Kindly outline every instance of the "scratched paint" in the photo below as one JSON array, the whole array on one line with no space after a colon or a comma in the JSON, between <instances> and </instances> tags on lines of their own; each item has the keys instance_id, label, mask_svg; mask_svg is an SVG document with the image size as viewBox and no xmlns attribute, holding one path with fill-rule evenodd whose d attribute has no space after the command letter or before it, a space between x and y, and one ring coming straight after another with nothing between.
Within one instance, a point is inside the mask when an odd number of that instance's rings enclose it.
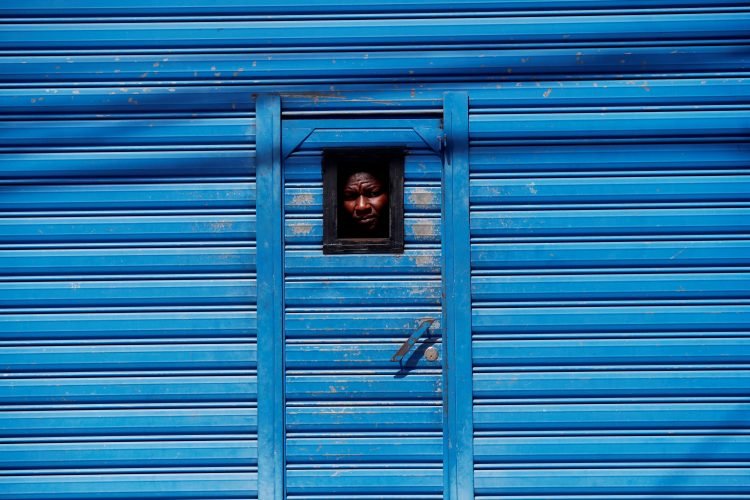
<instances>
[{"instance_id":1,"label":"scratched paint","mask_svg":"<svg viewBox=\"0 0 750 500\"><path fill-rule=\"evenodd\" d=\"M431 209L435 207L439 207L439 192L435 190L419 189L407 190L407 201L414 209L421 210Z\"/></svg>"},{"instance_id":2,"label":"scratched paint","mask_svg":"<svg viewBox=\"0 0 750 500\"><path fill-rule=\"evenodd\" d=\"M414 258L414 262L417 267L429 267L434 266L439 264L436 258L432 256L426 255L419 255Z\"/></svg>"},{"instance_id":3,"label":"scratched paint","mask_svg":"<svg viewBox=\"0 0 750 500\"><path fill-rule=\"evenodd\" d=\"M314 412L316 424L309 437L317 444L305 449L304 458L293 458L294 463L363 463L381 460L383 451L405 446L405 437L387 434L398 426L409 426L402 417L404 411L430 414L431 420L420 427L434 434L431 438L415 438L434 459L440 459L443 450L440 437L441 421L439 416L441 361L429 362L424 357L425 348L440 341L440 327L433 327L425 342L416 343L400 364L390 359L419 324L420 318L439 316L442 292L439 248L434 243L440 224L440 157L426 159L406 165L405 176L411 177L403 198L406 212L405 228L407 245L417 242L432 243L429 248L407 249L403 255L323 255L320 249L299 248L297 242L317 243L321 237L322 199L317 176L295 177L295 181L315 182L314 187L287 186L287 207L291 212L285 258L286 281L284 295L287 312L286 335L287 371L296 374L287 385L287 400L307 416ZM328 443L325 436L346 431L371 433L379 444L346 450L335 446L349 446L350 439L342 439L342 444ZM342 405L334 420L331 414L330 405ZM295 435L290 432L287 442L296 447ZM356 406L360 413L354 413L346 406ZM403 454L403 461L418 460ZM302 224L308 225L303 232L297 229ZM374 412L367 407L375 400Z\"/></svg>"},{"instance_id":4,"label":"scratched paint","mask_svg":"<svg viewBox=\"0 0 750 500\"><path fill-rule=\"evenodd\" d=\"M436 222L431 220L425 219L420 219L412 225L412 229L415 237L418 239L430 239L436 235Z\"/></svg>"},{"instance_id":5,"label":"scratched paint","mask_svg":"<svg viewBox=\"0 0 750 500\"><path fill-rule=\"evenodd\" d=\"M289 204L294 207L302 207L311 205L315 202L313 195L308 193L302 193L294 196Z\"/></svg>"},{"instance_id":6,"label":"scratched paint","mask_svg":"<svg viewBox=\"0 0 750 500\"><path fill-rule=\"evenodd\" d=\"M310 234L314 231L314 226L309 223L296 221L291 223L291 227L293 234L305 236Z\"/></svg>"},{"instance_id":7,"label":"scratched paint","mask_svg":"<svg viewBox=\"0 0 750 500\"><path fill-rule=\"evenodd\" d=\"M744 429L746 425L747 297L748 244L746 114L747 1L655 0L582 12L580 1L526 1L523 16L509 15L498 2L483 2L481 17L458 2L432 1L323 3L312 16L309 2L288 2L283 13L269 3L260 11L236 1L210 6L176 0L142 3L136 12L128 2L31 2L0 3L9 56L3 62L5 131L2 176L12 179L0 200L5 217L0 262L9 272L2 297L26 308L0 314L9 363L24 366L3 395L41 419L4 416L24 452L0 487L15 497L102 496L202 498L220 493L245 498L281 499L256 490L257 445L253 338L268 338L269 330L257 332L250 283L201 296L191 274L228 286L231 274L255 272L255 249L270 243L269 230L255 245L253 197L218 183L253 176L255 94L282 91L286 116L359 113L369 122L391 111L440 113L446 92L469 90L473 116L500 115L481 138L471 137L472 175L497 184L472 191L471 256L457 261L476 271L468 355L451 364L476 369L451 397L468 395L466 427L478 467L459 476L458 483L476 478L478 489L464 488L464 498L500 497L513 490L525 497L718 495L728 491L747 498L748 441L736 432L691 436L702 429ZM320 250L319 198L309 190L290 202L302 216L287 223L286 290L285 332L271 332L286 349L286 407L282 407L287 456L277 455L291 497L457 498L444 490L442 429L459 413L443 414L440 368L418 359L404 371L389 364L388 358L424 318L439 314L441 156L410 151L406 254L402 256L324 256ZM60 293L89 296L105 308L39 312L47 276ZM111 468L62 484L46 472L53 462L61 473L91 466L92 459ZM212 466L174 491L165 460L174 468ZM289 173L296 187L319 181L320 167L313 162ZM133 294L135 281L161 287L153 274L175 274L166 293ZM108 432L121 442L139 434L175 436L174 443L140 441L126 449L108 439ZM151 176L156 185L174 179L183 197L133 187ZM607 475L557 473L590 462L593 456ZM138 476L111 472L126 464L156 471L145 483ZM105 176L131 193L129 201L103 188ZM232 440L181 441L181 437L218 432ZM43 441L52 433L69 436L76 447ZM94 291L109 282L121 305ZM190 307L184 297L213 301L213 307ZM20 283L37 289L25 299L12 288ZM193 189L203 182L216 185L215 195ZM559 4L563 15L549 16L548 4ZM26 187L54 186L48 195ZM16 479L36 470L33 482ZM276 36L258 35L272 24Z\"/></svg>"}]
</instances>

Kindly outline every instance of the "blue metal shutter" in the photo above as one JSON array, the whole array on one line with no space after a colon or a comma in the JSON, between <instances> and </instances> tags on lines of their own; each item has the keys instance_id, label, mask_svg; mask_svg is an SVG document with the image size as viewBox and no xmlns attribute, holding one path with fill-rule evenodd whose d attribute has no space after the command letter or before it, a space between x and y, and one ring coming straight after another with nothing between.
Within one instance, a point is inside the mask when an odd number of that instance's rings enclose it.
<instances>
[{"instance_id":1,"label":"blue metal shutter","mask_svg":"<svg viewBox=\"0 0 750 500\"><path fill-rule=\"evenodd\" d=\"M3 2L0 13L6 21L0 39L0 83L22 84L24 90L71 86L73 81L90 93L95 86L138 87L196 86L215 84L226 87L246 85L254 91L341 91L341 84L360 83L372 87L384 83L417 84L432 82L508 82L611 77L624 80L641 76L697 75L739 71L749 63L745 49L749 16L746 0L723 0L708 5L702 0L486 0L459 2L425 0L345 2L330 0L276 2L232 0L214 2L171 0L156 3L144 0L113 3L108 0L57 2L50 0L28 0L22 3ZM419 90L418 84L406 90Z\"/></svg>"},{"instance_id":2,"label":"blue metal shutter","mask_svg":"<svg viewBox=\"0 0 750 500\"><path fill-rule=\"evenodd\" d=\"M529 498L581 496L617 497L598 488L586 459L628 471L642 483L620 487L629 493L658 484L670 486L646 496L673 496L684 473L703 481L697 470L716 473L696 494L748 496L746 483L732 484L745 455L710 454L744 444L748 418L745 350L748 320L740 280L734 279L748 266L742 183L734 193L723 175L740 179L748 167L747 128L741 121L747 112L747 0L653 0L481 0L466 2L426 0L340 2L333 0L290 0L283 5L259 0L26 1L0 3L0 87L3 200L11 199L16 186L40 181L56 191L70 179L90 186L132 178L144 185L161 176L181 186L216 169L221 180L248 178L243 147L226 141L234 117L245 118L254 92L287 92L285 102L302 101L340 108L341 92L368 100L360 106L419 108L435 102L446 88L469 89L476 114L504 115L486 122L488 136L474 138L474 177L483 170L502 181L546 179L547 202L535 198L524 212L530 191L497 204L498 195L487 191L472 200L540 223L542 212L559 215L557 231L577 229L578 246L543 227L519 226L540 235L530 242L517 235L474 251L475 275L488 271L476 303L499 303L490 294L520 286L492 279L535 272L549 280L566 273L646 275L705 275L714 288L691 281L686 302L667 306L658 284L649 281L647 304L600 307L608 300L627 300L628 285L607 292L598 284L566 283L568 294L578 286L578 299L549 298L543 288L523 292L530 303L566 302L548 307L495 306L500 315L475 315L476 331L489 324L504 346L525 347L475 360L494 380L556 366L555 375L586 374L595 359L629 377L640 367L679 367L689 383L708 372L727 376L678 397L666 391L628 406L614 383L606 387L615 399L591 395L585 404L570 398L482 399L475 415L478 437L504 436L501 444L521 444L507 453L478 454L478 484L486 498L507 485L487 481L516 477L520 490L543 478ZM152 226L118 224L114 233L157 244L117 255L99 241L114 217L82 217L77 227L52 217L42 232L59 239L37 243L24 209L12 208L18 216L3 219L5 283L42 284L62 272L87 271L111 258L97 277L131 273L127 259L149 259L153 266L131 275L180 273L184 265L208 277L214 248L249 232L225 226L206 252L166 254L166 245L177 245L187 222L172 215ZM211 323L214 309L187 317L184 310L169 316L122 311L60 314L49 315L29 305L29 292L17 285L0 329L10 348L41 339L45 348L60 347L33 331L59 332L63 339L85 340L89 334L144 340L152 332L169 346L187 330L202 338L253 339L252 310ZM246 388L250 403L203 426L191 411L164 406L165 415L182 415L197 427L137 414L129 402L103 419L97 409L74 398L68 407L34 403L36 414L13 413L20 430L7 436L12 464L34 439L23 426L39 426L41 439L71 430L128 435L123 429L161 422L152 435L188 435L213 426L253 438L252 388ZM637 431L659 435L641 448L655 453L628 461L601 461L601 450L560 460L514 438L570 437L559 442L541 441L555 452L568 451L577 433L597 437L633 439ZM195 476L197 483L168 483L167 469L160 469L164 497L195 496L194 485L208 486L212 498L227 496L229 476ZM95 477L86 495L125 496L150 476ZM561 202L565 187L550 195L549 181L562 172L564 178L587 179L600 193L583 192L572 204ZM47 498L63 490L41 486L53 476L32 476L33 468L18 468L0 481L24 479L23 492ZM667 433L704 438L709 450L688 442L682 455L658 454ZM530 113L551 113L549 135L528 137L518 128L544 126L518 117ZM626 226L622 211L635 202L652 226L647 236L639 232L644 223ZM590 239L605 204L618 233ZM43 355L37 349L26 368L12 372L33 379ZM66 375L58 387L73 390L81 370L43 372ZM572 362L564 355L580 322L583 326ZM633 137L586 137L608 130L615 135L649 125ZM106 491L106 477L123 478L125 489ZM712 390L733 385L745 389L742 397ZM54 477L55 483L75 485L83 475ZM172 126L161 140L146 126ZM200 218L188 230L213 235ZM597 483L617 490L615 473ZM180 136L193 112L192 137ZM237 489L252 496L253 477ZM516 135L504 143L500 122ZM51 290L40 284L40 295L49 305ZM113 151L107 141L114 136L124 142ZM0 494L14 498L19 490L0 488ZM233 262L245 277L244 256ZM533 421L554 414L535 431ZM263 36L250 30L265 20ZM28 264L16 266L17 248ZM133 490L128 494L143 499L149 492ZM616 291L616 299L591 300ZM65 237L82 246L60 246ZM126 240L108 242L116 252ZM105 300L96 290L86 300ZM586 210L597 214L584 226ZM120 328L108 318L130 321ZM570 117L579 124L562 129Z\"/></svg>"},{"instance_id":3,"label":"blue metal shutter","mask_svg":"<svg viewBox=\"0 0 750 500\"><path fill-rule=\"evenodd\" d=\"M750 124L741 94L722 90L746 86L742 80L711 78L662 81L592 81L521 84L475 104L471 114L471 200L475 462L476 498L521 495L525 498L601 497L748 494L750 443L747 433L750 344L748 336L750 277L749 223L750 149L740 141ZM679 95L689 96L689 106L679 103Z\"/></svg>"},{"instance_id":4,"label":"blue metal shutter","mask_svg":"<svg viewBox=\"0 0 750 500\"><path fill-rule=\"evenodd\" d=\"M405 162L405 254L322 255L323 205L321 151L317 146L295 153L285 163L285 327L286 403L286 471L288 499L341 498L443 499L443 461L441 363L429 362L418 353L409 357L405 370L389 359L426 316L436 320L430 333L432 343L440 339L441 252L440 248L441 158L433 152L415 148L410 150ZM378 131L362 132L371 139Z\"/></svg>"},{"instance_id":5,"label":"blue metal shutter","mask_svg":"<svg viewBox=\"0 0 750 500\"><path fill-rule=\"evenodd\" d=\"M193 105L178 92L152 103L146 93L130 89L128 99L144 100L136 118L114 107L95 117L83 102L79 108L61 99L17 110L17 121L4 121L3 154L0 158L0 266L4 271L0 286L0 364L5 374L0 390L0 467L0 498L252 498L257 490L256 402L254 118L245 95L243 109L225 117L193 117ZM78 90L60 89L54 95L78 95ZM17 98L23 91L4 91Z\"/></svg>"}]
</instances>

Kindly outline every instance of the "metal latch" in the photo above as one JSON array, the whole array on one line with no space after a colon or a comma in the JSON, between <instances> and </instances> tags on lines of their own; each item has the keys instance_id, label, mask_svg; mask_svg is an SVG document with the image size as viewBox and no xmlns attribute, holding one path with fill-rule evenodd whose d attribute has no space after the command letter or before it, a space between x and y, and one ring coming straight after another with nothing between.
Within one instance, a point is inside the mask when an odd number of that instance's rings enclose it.
<instances>
[{"instance_id":1,"label":"metal latch","mask_svg":"<svg viewBox=\"0 0 750 500\"><path fill-rule=\"evenodd\" d=\"M400 347L390 360L394 362L401 362L415 344L419 338L427 332L432 324L435 320L431 318L427 318L422 321L417 329Z\"/></svg>"}]
</instances>

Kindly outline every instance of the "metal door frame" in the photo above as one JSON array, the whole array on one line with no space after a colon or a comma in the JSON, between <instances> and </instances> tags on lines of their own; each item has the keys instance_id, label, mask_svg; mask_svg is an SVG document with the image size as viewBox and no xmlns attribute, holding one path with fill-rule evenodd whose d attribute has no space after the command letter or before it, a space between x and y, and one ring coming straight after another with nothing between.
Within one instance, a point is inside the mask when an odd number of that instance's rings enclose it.
<instances>
[{"instance_id":1,"label":"metal door frame","mask_svg":"<svg viewBox=\"0 0 750 500\"><path fill-rule=\"evenodd\" d=\"M295 151L306 146L320 148L330 144L338 147L363 145L365 139L368 146L425 146L443 156L441 229L443 301L443 454L444 498L451 500L469 500L474 498L473 428L472 387L469 210L469 137L468 94L464 92L448 92L444 97L442 132L438 119L409 120L402 118L366 118L282 120L281 95L263 94L256 99L256 124L257 247L258 399L258 492L261 500L282 500L286 499L285 476L285 402L284 369L284 252L283 160Z\"/></svg>"},{"instance_id":2,"label":"metal door frame","mask_svg":"<svg viewBox=\"0 0 750 500\"><path fill-rule=\"evenodd\" d=\"M444 95L444 116L445 146L442 183L443 195L442 213L443 303L443 342L444 362L443 366L444 416L444 496L450 500L474 500L473 401L471 287L469 198L470 194L469 171L469 101L467 92L451 92Z\"/></svg>"}]
</instances>

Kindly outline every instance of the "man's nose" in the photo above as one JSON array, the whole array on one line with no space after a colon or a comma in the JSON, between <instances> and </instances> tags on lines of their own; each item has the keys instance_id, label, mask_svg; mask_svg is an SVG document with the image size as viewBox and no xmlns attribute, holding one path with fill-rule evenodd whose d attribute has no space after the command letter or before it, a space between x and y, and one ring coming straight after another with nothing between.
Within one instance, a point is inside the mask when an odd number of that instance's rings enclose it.
<instances>
[{"instance_id":1,"label":"man's nose","mask_svg":"<svg viewBox=\"0 0 750 500\"><path fill-rule=\"evenodd\" d=\"M355 208L357 210L364 210L368 208L369 204L367 200L364 196L360 195L357 199L356 205Z\"/></svg>"}]
</instances>

